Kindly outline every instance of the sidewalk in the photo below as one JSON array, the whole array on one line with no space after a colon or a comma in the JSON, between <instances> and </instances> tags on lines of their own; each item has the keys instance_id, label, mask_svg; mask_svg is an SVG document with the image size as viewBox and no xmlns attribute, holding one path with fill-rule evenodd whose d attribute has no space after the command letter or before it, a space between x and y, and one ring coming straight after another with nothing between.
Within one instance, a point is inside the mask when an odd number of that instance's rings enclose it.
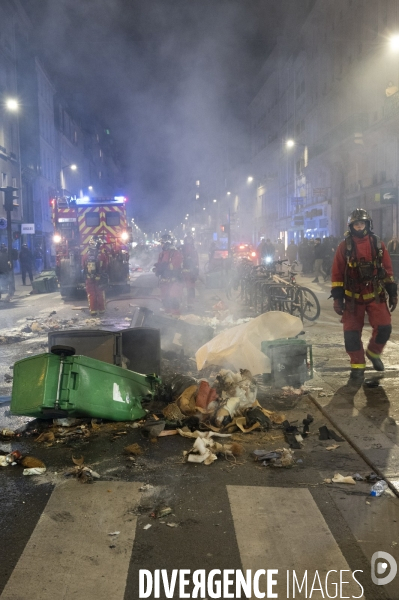
<instances>
[{"instance_id":1,"label":"sidewalk","mask_svg":"<svg viewBox=\"0 0 399 600\"><path fill-rule=\"evenodd\" d=\"M313 345L313 353L316 365L313 379L308 381L306 385L310 391L309 397L342 435L369 465L371 469L385 479L393 490L399 495L399 370L397 334L397 327L393 326L394 330L393 338L388 343L384 353L384 359L386 370L382 373L375 372L371 367L367 367L365 384L356 388L348 386L349 364L344 348L341 326L332 311L332 307L326 300L329 294L330 281L312 284L312 276L299 274L298 281L301 285L314 289L320 296L322 303L322 312L319 325L305 323L306 340ZM201 306L201 311L195 310L196 314L204 314L212 309L218 297L231 309L234 303L227 301L224 289L207 289L201 282L197 287L198 298L197 304ZM368 337L367 328L364 333L364 340ZM395 313L392 321L398 320Z\"/></svg>"}]
</instances>

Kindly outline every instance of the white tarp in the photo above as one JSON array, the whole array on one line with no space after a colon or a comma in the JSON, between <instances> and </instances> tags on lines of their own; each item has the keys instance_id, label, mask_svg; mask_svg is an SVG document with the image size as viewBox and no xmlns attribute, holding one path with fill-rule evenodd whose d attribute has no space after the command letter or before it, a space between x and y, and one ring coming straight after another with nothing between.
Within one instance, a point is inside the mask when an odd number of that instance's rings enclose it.
<instances>
[{"instance_id":1,"label":"white tarp","mask_svg":"<svg viewBox=\"0 0 399 600\"><path fill-rule=\"evenodd\" d=\"M253 375L271 372L270 359L261 351L261 341L271 341L282 338L289 338L297 336L303 329L302 320L287 313L276 311L272 311L263 314L246 323L236 326L221 333L201 347L196 353L197 370L200 370L211 364L233 369L237 371L241 368L250 370Z\"/></svg>"}]
</instances>

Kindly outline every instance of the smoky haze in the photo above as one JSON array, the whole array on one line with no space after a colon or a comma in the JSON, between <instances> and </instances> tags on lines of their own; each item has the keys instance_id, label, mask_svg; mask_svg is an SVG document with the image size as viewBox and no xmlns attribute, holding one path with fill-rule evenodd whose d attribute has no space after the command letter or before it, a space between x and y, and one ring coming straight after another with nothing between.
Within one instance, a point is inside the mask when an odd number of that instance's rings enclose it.
<instances>
[{"instance_id":1,"label":"smoky haze","mask_svg":"<svg viewBox=\"0 0 399 600\"><path fill-rule=\"evenodd\" d=\"M189 194L196 179L222 178L226 168L226 139L246 153L246 137L240 138L252 79L273 46L277 35L291 35L306 11L307 0L298 3L293 0L83 0L25 0L25 5L34 23L34 46L57 81L66 91L80 94L88 105L111 131L123 150L121 154L128 181L128 191L132 214L144 228L172 227L180 220L192 200Z\"/></svg>"}]
</instances>

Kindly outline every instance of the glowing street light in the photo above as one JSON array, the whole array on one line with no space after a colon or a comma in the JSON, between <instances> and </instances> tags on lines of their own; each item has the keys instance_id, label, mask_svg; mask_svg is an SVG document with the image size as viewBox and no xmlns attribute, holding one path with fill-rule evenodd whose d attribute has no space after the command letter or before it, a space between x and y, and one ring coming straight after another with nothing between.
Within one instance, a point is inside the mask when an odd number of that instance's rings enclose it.
<instances>
[{"instance_id":1,"label":"glowing street light","mask_svg":"<svg viewBox=\"0 0 399 600\"><path fill-rule=\"evenodd\" d=\"M5 103L6 109L14 112L18 111L19 107L19 103L17 99L13 98L8 98Z\"/></svg>"},{"instance_id":2,"label":"glowing street light","mask_svg":"<svg viewBox=\"0 0 399 600\"><path fill-rule=\"evenodd\" d=\"M64 175L65 170L69 169L73 171L76 171L78 167L77 166L76 164L72 163L61 168L60 176L61 186L61 192L63 196L64 194L64 190L66 189L65 178L65 173Z\"/></svg>"},{"instance_id":3,"label":"glowing street light","mask_svg":"<svg viewBox=\"0 0 399 600\"><path fill-rule=\"evenodd\" d=\"M295 141L292 139L288 139L286 142L286 147L289 148L293 148L295 145Z\"/></svg>"},{"instance_id":4,"label":"glowing street light","mask_svg":"<svg viewBox=\"0 0 399 600\"><path fill-rule=\"evenodd\" d=\"M230 190L229 192L228 190L227 195L230 196L231 194Z\"/></svg>"},{"instance_id":5,"label":"glowing street light","mask_svg":"<svg viewBox=\"0 0 399 600\"><path fill-rule=\"evenodd\" d=\"M396 34L392 36L389 41L391 49L396 52L398 52L399 50L399 34Z\"/></svg>"},{"instance_id":6,"label":"glowing street light","mask_svg":"<svg viewBox=\"0 0 399 600\"><path fill-rule=\"evenodd\" d=\"M217 201L217 199L213 199L213 203L216 203Z\"/></svg>"},{"instance_id":7,"label":"glowing street light","mask_svg":"<svg viewBox=\"0 0 399 600\"><path fill-rule=\"evenodd\" d=\"M252 183L253 182L253 178L254 177L250 176L247 178L247 182L249 183Z\"/></svg>"}]
</instances>

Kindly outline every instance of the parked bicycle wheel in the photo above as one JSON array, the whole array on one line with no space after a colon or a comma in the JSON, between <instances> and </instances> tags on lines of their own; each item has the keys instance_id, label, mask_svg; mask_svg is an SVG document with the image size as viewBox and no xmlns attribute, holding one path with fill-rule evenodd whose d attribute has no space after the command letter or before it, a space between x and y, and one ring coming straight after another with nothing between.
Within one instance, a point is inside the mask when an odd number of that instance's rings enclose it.
<instances>
[{"instance_id":1,"label":"parked bicycle wheel","mask_svg":"<svg viewBox=\"0 0 399 600\"><path fill-rule=\"evenodd\" d=\"M316 295L313 291L308 288L304 287L298 287L297 294L296 303L302 307L302 314L304 319L311 321L315 321L320 315L320 304L318 299Z\"/></svg>"},{"instance_id":2,"label":"parked bicycle wheel","mask_svg":"<svg viewBox=\"0 0 399 600\"><path fill-rule=\"evenodd\" d=\"M226 296L228 300L238 301L243 299L244 297L243 280L236 274L230 278L226 287Z\"/></svg>"}]
</instances>

